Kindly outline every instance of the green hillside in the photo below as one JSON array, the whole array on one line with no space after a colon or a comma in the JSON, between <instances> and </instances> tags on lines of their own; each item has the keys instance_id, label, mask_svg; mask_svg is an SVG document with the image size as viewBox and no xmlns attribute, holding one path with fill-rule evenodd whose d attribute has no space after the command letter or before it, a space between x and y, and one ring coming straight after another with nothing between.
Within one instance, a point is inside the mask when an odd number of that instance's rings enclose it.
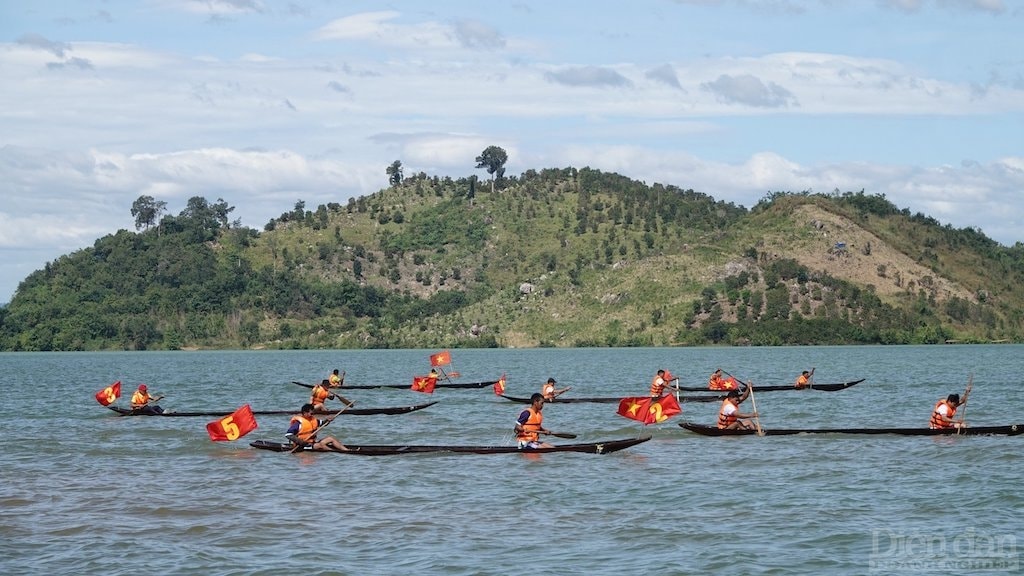
<instances>
[{"instance_id":1,"label":"green hillside","mask_svg":"<svg viewBox=\"0 0 1024 576\"><path fill-rule=\"evenodd\" d=\"M1024 246L1002 247L975 229L955 229L893 205L883 196L858 193L810 194L773 193L749 210L694 191L661 184L649 185L597 170L567 168L528 172L491 183L417 174L369 196L307 209L302 201L258 231L226 220L233 207L196 196L181 214L98 239L92 247L62 257L24 279L9 305L0 311L0 350L82 350L212 348L383 348L728 345L1024 341Z\"/></svg>"}]
</instances>

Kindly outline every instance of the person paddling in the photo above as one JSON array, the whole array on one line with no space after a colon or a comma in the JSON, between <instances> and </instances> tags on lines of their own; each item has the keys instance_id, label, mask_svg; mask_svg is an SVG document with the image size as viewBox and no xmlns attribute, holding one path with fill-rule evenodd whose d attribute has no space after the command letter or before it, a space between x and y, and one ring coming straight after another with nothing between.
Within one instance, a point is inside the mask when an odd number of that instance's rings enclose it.
<instances>
[{"instance_id":1,"label":"person paddling","mask_svg":"<svg viewBox=\"0 0 1024 576\"><path fill-rule=\"evenodd\" d=\"M545 402L544 395L535 392L531 397L531 406L521 412L515 424L514 430L517 437L519 449L530 448L549 448L554 446L539 440L539 434L552 434L542 426L543 419L542 410Z\"/></svg>"},{"instance_id":2,"label":"person paddling","mask_svg":"<svg viewBox=\"0 0 1024 576\"><path fill-rule=\"evenodd\" d=\"M671 380L671 376L665 369L659 369L656 373L652 380L649 392L649 395L653 398L659 398L663 395Z\"/></svg>"},{"instance_id":3,"label":"person paddling","mask_svg":"<svg viewBox=\"0 0 1024 576\"><path fill-rule=\"evenodd\" d=\"M708 390L735 390L737 386L734 379L726 379L721 376L723 372L721 368L717 368L709 378L708 385Z\"/></svg>"},{"instance_id":4,"label":"person paddling","mask_svg":"<svg viewBox=\"0 0 1024 576\"><path fill-rule=\"evenodd\" d=\"M350 450L333 436L327 436L321 439L317 440L317 431L331 422L338 416L340 412L334 414L329 418L321 420L314 417L314 406L308 403L302 406L299 415L293 416L285 435L295 448L318 450L346 451Z\"/></svg>"},{"instance_id":5,"label":"person paddling","mask_svg":"<svg viewBox=\"0 0 1024 576\"><path fill-rule=\"evenodd\" d=\"M161 414L165 411L160 406L152 403L160 400L164 396L159 396L154 398L149 395L147 384L139 384L138 388L133 394L131 400L131 409L137 413L150 414Z\"/></svg>"},{"instance_id":6,"label":"person paddling","mask_svg":"<svg viewBox=\"0 0 1024 576\"><path fill-rule=\"evenodd\" d=\"M955 393L948 395L946 399L940 399L936 404L933 410L929 426L932 429L945 429L966 427L965 423L953 420L953 417L959 407L966 403L970 390L968 389L965 393L962 401L959 394Z\"/></svg>"},{"instance_id":7,"label":"person paddling","mask_svg":"<svg viewBox=\"0 0 1024 576\"><path fill-rule=\"evenodd\" d=\"M553 400L558 396L571 389L571 386L560 389L556 389L557 381L553 378L548 378L546 382L542 387L541 393L544 397L545 400Z\"/></svg>"},{"instance_id":8,"label":"person paddling","mask_svg":"<svg viewBox=\"0 0 1024 576\"><path fill-rule=\"evenodd\" d=\"M337 399L349 406L354 404L339 394L330 391L330 387L329 380L325 379L320 383L314 386L311 393L310 403L313 407L314 411L321 413L328 412L323 403L328 399Z\"/></svg>"},{"instance_id":9,"label":"person paddling","mask_svg":"<svg viewBox=\"0 0 1024 576\"><path fill-rule=\"evenodd\" d=\"M736 390L731 390L721 404L718 417L717 428L722 429L732 429L753 430L757 429L756 424L749 419L753 418L757 418L758 414L756 411L748 414L739 412L739 405L751 394L751 387L747 385L742 393Z\"/></svg>"},{"instance_id":10,"label":"person paddling","mask_svg":"<svg viewBox=\"0 0 1024 576\"><path fill-rule=\"evenodd\" d=\"M802 389L808 387L814 372L814 368L811 369L813 370L809 371L804 370L798 377L795 382L794 387L798 389Z\"/></svg>"},{"instance_id":11,"label":"person paddling","mask_svg":"<svg viewBox=\"0 0 1024 576\"><path fill-rule=\"evenodd\" d=\"M339 374L339 369L335 368L331 374L328 379L328 383L330 388L341 388L344 384L344 373Z\"/></svg>"}]
</instances>

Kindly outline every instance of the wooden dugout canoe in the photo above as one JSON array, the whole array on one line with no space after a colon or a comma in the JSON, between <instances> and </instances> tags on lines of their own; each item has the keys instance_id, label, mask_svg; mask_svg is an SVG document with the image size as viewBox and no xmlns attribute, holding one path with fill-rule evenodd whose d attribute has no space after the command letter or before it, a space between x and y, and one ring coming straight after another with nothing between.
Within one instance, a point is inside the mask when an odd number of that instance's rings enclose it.
<instances>
[{"instance_id":1,"label":"wooden dugout canoe","mask_svg":"<svg viewBox=\"0 0 1024 576\"><path fill-rule=\"evenodd\" d=\"M304 449L297 452L371 456L435 453L468 454L488 454L573 452L599 454L605 454L619 451L650 440L652 436L584 443L562 444L547 448L528 448L520 449L516 446L423 445L347 445L350 450L346 452ZM278 452L291 452L293 448L292 444L260 440L249 443L253 448Z\"/></svg>"},{"instance_id":2,"label":"wooden dugout canoe","mask_svg":"<svg viewBox=\"0 0 1024 576\"><path fill-rule=\"evenodd\" d=\"M145 412L111 405L106 407L123 416L187 417L212 417L223 416L233 413L233 409L217 411L166 411L162 413ZM427 403L407 406L374 408L350 408L341 412L340 416L351 415L393 415L404 414L424 409L437 403L437 401ZM289 410L253 410L253 415L294 415L299 413L297 408ZM336 411L316 412L316 416L332 416Z\"/></svg>"},{"instance_id":3,"label":"wooden dugout canoe","mask_svg":"<svg viewBox=\"0 0 1024 576\"><path fill-rule=\"evenodd\" d=\"M412 385L411 379L409 384L382 384L354 385L344 384L337 388L331 388L332 391L340 391L362 389L411 389ZM468 389L481 388L494 385L498 380L460 383L456 383L439 380L435 387L436 388ZM292 380L292 383L307 388L312 389L314 385Z\"/></svg>"},{"instance_id":4,"label":"wooden dugout canoe","mask_svg":"<svg viewBox=\"0 0 1024 576\"><path fill-rule=\"evenodd\" d=\"M866 379L858 379L858 380L836 383L814 383L810 386L805 388L796 388L793 384L785 385L757 385L755 382L754 389L755 393L778 391L800 391L809 390L826 391L830 392L842 390L863 382ZM728 392L721 390L712 390L706 387L691 387L683 386L678 389L685 392L704 392L717 393ZM743 385L739 388L742 392Z\"/></svg>"},{"instance_id":5,"label":"wooden dugout canoe","mask_svg":"<svg viewBox=\"0 0 1024 576\"><path fill-rule=\"evenodd\" d=\"M587 397L569 398L557 397L552 400L547 400L544 402L549 404L568 403L596 403L619 404L625 397ZM680 396L679 402L709 402L720 401L724 399L726 395L717 395L713 396ZM529 404L533 401L528 397L515 397L502 394L502 397L508 400L519 403Z\"/></svg>"},{"instance_id":6,"label":"wooden dugout canoe","mask_svg":"<svg viewBox=\"0 0 1024 576\"><path fill-rule=\"evenodd\" d=\"M915 436L951 436L964 435L968 436L1001 435L1013 436L1024 433L1024 423L999 426L973 426L961 429L899 428L830 428L808 429L774 429L762 426L763 435L839 434L858 435L892 435ZM742 436L757 435L757 430L720 429L715 426L684 422L678 424L685 429L704 436Z\"/></svg>"}]
</instances>

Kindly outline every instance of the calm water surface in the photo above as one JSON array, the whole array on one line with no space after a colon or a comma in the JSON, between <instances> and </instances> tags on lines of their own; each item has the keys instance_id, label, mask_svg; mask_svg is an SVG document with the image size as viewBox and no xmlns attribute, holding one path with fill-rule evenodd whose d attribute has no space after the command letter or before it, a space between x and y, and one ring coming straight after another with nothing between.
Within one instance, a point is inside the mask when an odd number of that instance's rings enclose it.
<instances>
[{"instance_id":1,"label":"calm water surface","mask_svg":"<svg viewBox=\"0 0 1024 576\"><path fill-rule=\"evenodd\" d=\"M285 455L249 449L251 439L281 440L288 416L258 416L259 428L236 443L213 443L204 431L208 418L119 417L97 404L92 394L118 378L124 382L123 406L139 381L167 397L160 404L175 411L234 409L247 402L257 409L298 409L309 393L290 381L314 382L336 367L346 371L348 383L403 383L428 370L430 350L361 351L73 353L0 353L0 430L6 446L0 454L0 574L339 574L850 574L1021 573L1016 541L1024 532L1021 484L1023 437L934 438L830 436L704 438L677 427L681 419L713 423L717 404L683 403L684 415L648 428L616 415L614 404L551 405L545 409L545 426L593 441L652 434L652 441L613 455L416 455L374 458L333 455ZM509 395L528 396L550 375L577 396L644 395L654 370L668 368L688 385L699 385L716 366L760 384L790 383L801 369L816 366L815 382L867 381L842 392L766 392L755 396L765 427L925 426L934 401L975 381L966 419L977 426L1024 422L1024 346L992 346L880 347L452 350L453 366L465 381L492 380L506 372ZM511 424L523 406L505 401L486 388L420 394L407 390L354 390L346 394L362 407L400 406L438 400L428 409L403 416L342 416L329 430L347 443L511 444Z\"/></svg>"}]
</instances>

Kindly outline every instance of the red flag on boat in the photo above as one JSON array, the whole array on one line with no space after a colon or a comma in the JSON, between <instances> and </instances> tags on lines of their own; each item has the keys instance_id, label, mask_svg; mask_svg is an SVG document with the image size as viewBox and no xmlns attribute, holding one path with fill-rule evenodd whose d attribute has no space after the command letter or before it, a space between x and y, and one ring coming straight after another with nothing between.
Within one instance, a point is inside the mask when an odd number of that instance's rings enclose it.
<instances>
[{"instance_id":1,"label":"red flag on boat","mask_svg":"<svg viewBox=\"0 0 1024 576\"><path fill-rule=\"evenodd\" d=\"M436 367L443 366L447 365L451 363L451 356L449 351L446 350L430 356L430 362L432 367Z\"/></svg>"},{"instance_id":2,"label":"red flag on boat","mask_svg":"<svg viewBox=\"0 0 1024 576\"><path fill-rule=\"evenodd\" d=\"M117 381L112 384L97 392L95 395L96 400L103 406L108 406L121 396L121 381Z\"/></svg>"},{"instance_id":3,"label":"red flag on boat","mask_svg":"<svg viewBox=\"0 0 1024 576\"><path fill-rule=\"evenodd\" d=\"M493 388L495 394L500 396L504 393L506 386L506 376L504 373L499 380L494 384Z\"/></svg>"},{"instance_id":4,"label":"red flag on boat","mask_svg":"<svg viewBox=\"0 0 1024 576\"><path fill-rule=\"evenodd\" d=\"M428 376L414 376L411 389L418 392L433 394L437 380L436 378L432 378Z\"/></svg>"},{"instance_id":5,"label":"red flag on boat","mask_svg":"<svg viewBox=\"0 0 1024 576\"><path fill-rule=\"evenodd\" d=\"M739 389L739 383L734 377L730 376L725 380L724 390L735 390Z\"/></svg>"},{"instance_id":6,"label":"red flag on boat","mask_svg":"<svg viewBox=\"0 0 1024 576\"><path fill-rule=\"evenodd\" d=\"M248 403L231 414L224 417L218 420L211 422L206 425L207 431L212 441L234 441L252 431L258 426L251 408Z\"/></svg>"},{"instance_id":7,"label":"red flag on boat","mask_svg":"<svg viewBox=\"0 0 1024 576\"><path fill-rule=\"evenodd\" d=\"M681 413L681 409L676 399L671 394L659 398L645 397L630 397L624 398L620 401L617 413L622 416L639 421L645 425L664 422L670 417Z\"/></svg>"},{"instance_id":8,"label":"red flag on boat","mask_svg":"<svg viewBox=\"0 0 1024 576\"><path fill-rule=\"evenodd\" d=\"M652 399L651 407L649 413L656 413L655 423L661 423L671 417L682 413L682 410L676 398L669 394L656 399Z\"/></svg>"}]
</instances>

